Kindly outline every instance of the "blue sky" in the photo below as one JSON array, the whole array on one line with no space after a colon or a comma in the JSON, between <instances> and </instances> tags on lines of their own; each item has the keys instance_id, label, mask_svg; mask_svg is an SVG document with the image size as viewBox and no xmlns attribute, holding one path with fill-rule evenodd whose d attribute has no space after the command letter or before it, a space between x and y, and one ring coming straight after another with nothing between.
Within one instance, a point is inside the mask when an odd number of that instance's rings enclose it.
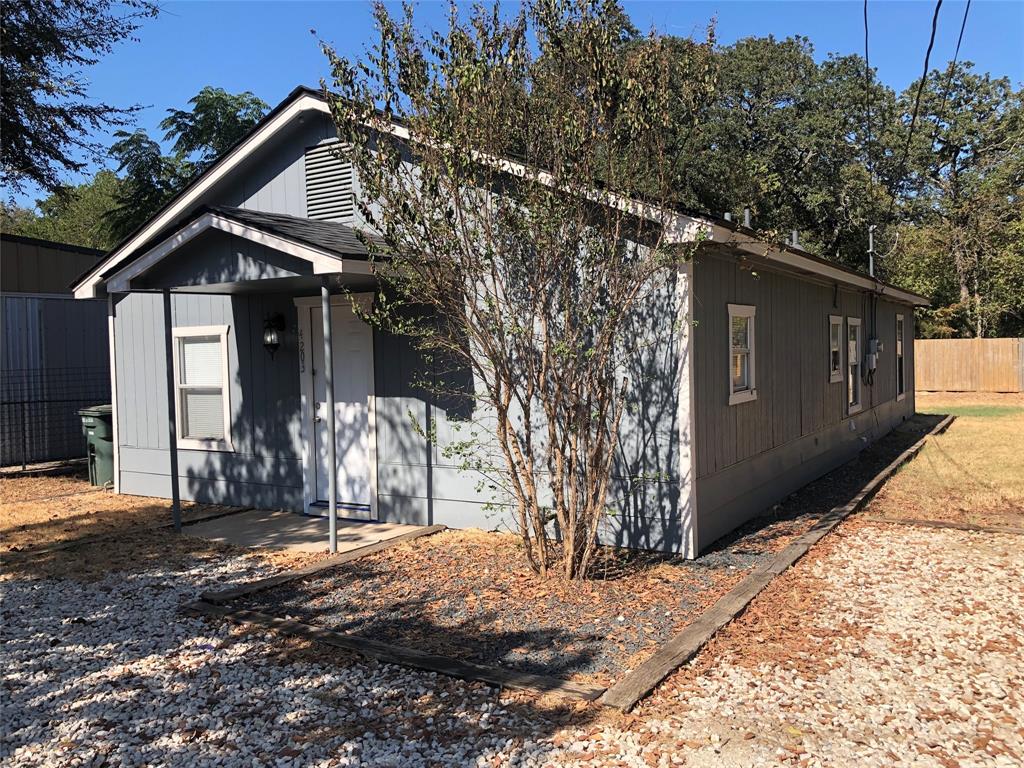
<instances>
[{"instance_id":1,"label":"blue sky","mask_svg":"<svg viewBox=\"0 0 1024 768\"><path fill-rule=\"evenodd\" d=\"M311 29L346 55L358 55L373 34L369 3L361 0L322 2L192 0L163 3L164 12L139 30L139 41L124 43L88 73L95 99L121 105L142 104L138 124L157 137L157 126L169 107L181 107L206 84L215 85L233 92L251 90L273 106L298 84L316 85L328 70ZM710 18L716 17L719 42L728 43L751 35L808 36L821 59L829 52L863 53L862 3L858 0L776 2L771 0L680 0L676 2L625 2L626 8L637 27L683 36L701 35ZM934 5L930 0L895 1L869 0L870 58L881 80L900 91L921 74ZM979 70L1009 76L1018 87L1024 80L1024 1L973 0L959 58L975 62ZM952 57L966 2L946 0L941 10L932 66L941 66ZM416 13L426 27L443 24L446 5L422 1ZM20 202L29 203L39 195L29 192Z\"/></svg>"}]
</instances>

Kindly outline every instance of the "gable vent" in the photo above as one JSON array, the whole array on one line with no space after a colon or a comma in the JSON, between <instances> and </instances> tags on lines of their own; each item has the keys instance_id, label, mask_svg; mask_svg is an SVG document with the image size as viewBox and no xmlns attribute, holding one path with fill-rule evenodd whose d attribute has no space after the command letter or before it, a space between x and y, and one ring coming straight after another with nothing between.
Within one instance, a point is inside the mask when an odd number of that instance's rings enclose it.
<instances>
[{"instance_id":1,"label":"gable vent","mask_svg":"<svg viewBox=\"0 0 1024 768\"><path fill-rule=\"evenodd\" d=\"M349 219L354 214L353 173L351 163L341 160L336 153L340 146L340 142L330 142L309 148L305 154L305 170L307 217L311 219L326 220Z\"/></svg>"}]
</instances>

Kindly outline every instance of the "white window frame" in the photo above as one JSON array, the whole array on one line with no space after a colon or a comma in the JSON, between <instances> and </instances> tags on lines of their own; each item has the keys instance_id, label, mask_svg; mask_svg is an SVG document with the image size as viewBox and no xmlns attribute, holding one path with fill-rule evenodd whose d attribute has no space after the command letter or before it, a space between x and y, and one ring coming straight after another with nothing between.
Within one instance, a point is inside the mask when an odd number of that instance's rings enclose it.
<instances>
[{"instance_id":1,"label":"white window frame","mask_svg":"<svg viewBox=\"0 0 1024 768\"><path fill-rule=\"evenodd\" d=\"M847 328L843 344L849 345L850 328L857 328L856 339L856 361L857 371L856 378L857 402L851 403L849 393L849 385L853 364L847 355L845 370L847 412L849 416L861 411L863 407L863 383L862 379L863 373L863 343L862 322L860 318L852 317L847 317Z\"/></svg>"},{"instance_id":2,"label":"white window frame","mask_svg":"<svg viewBox=\"0 0 1024 768\"><path fill-rule=\"evenodd\" d=\"M757 395L756 380L756 307L751 305L728 304L727 349L727 364L729 395L729 406L756 400ZM732 362L733 349L732 344L732 325L735 317L747 318L749 322L748 329L749 360L748 365L748 388L738 391L733 389Z\"/></svg>"},{"instance_id":3,"label":"white window frame","mask_svg":"<svg viewBox=\"0 0 1024 768\"><path fill-rule=\"evenodd\" d=\"M172 329L173 345L174 386L177 444L180 449L188 449L229 452L234 450L231 435L231 419L228 337L230 327L226 325L217 326L196 326L176 327ZM222 371L222 393L224 425L224 437L220 439L204 439L183 437L185 430L183 419L181 372L180 352L182 339L196 337L218 337L220 342Z\"/></svg>"},{"instance_id":4,"label":"white window frame","mask_svg":"<svg viewBox=\"0 0 1024 768\"><path fill-rule=\"evenodd\" d=\"M843 318L839 315L829 315L829 322L827 344L827 368L829 372L829 383L842 383L844 379L844 355ZM838 328L838 367L834 372L832 369L832 334L833 328Z\"/></svg>"},{"instance_id":5,"label":"white window frame","mask_svg":"<svg viewBox=\"0 0 1024 768\"><path fill-rule=\"evenodd\" d=\"M901 401L905 399L906 391L905 345L906 341L906 322L904 314L898 313L895 317L895 325L894 366L896 382L896 400Z\"/></svg>"}]
</instances>

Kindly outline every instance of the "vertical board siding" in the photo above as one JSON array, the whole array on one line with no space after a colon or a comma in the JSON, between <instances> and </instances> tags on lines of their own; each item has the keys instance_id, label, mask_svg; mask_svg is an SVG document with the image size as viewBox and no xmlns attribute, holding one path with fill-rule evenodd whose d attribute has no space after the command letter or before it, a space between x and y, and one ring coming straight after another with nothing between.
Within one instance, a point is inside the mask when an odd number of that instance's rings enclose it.
<instances>
[{"instance_id":1,"label":"vertical board siding","mask_svg":"<svg viewBox=\"0 0 1024 768\"><path fill-rule=\"evenodd\" d=\"M267 212L307 217L305 185L305 153L307 148L338 137L335 128L329 117L317 114L308 116L305 121L293 127L288 135L268 146L246 161L244 167L235 172L234 176L237 180L214 194L214 201L220 204Z\"/></svg>"},{"instance_id":2,"label":"vertical board siding","mask_svg":"<svg viewBox=\"0 0 1024 768\"><path fill-rule=\"evenodd\" d=\"M172 321L175 327L228 325L229 391L234 452L179 450L182 497L203 501L278 506L301 510L302 490L298 356L296 336L297 315L291 297L278 295L241 295L176 294L172 296ZM165 496L169 494L166 372L163 307L160 293L134 293L118 297L115 310L119 441L121 452L122 491ZM287 319L283 342L272 359L261 343L264 318L278 312Z\"/></svg>"},{"instance_id":3,"label":"vertical board siding","mask_svg":"<svg viewBox=\"0 0 1024 768\"><path fill-rule=\"evenodd\" d=\"M76 250L74 246L62 246L58 244L49 244L45 241L31 242L22 242L4 237L0 243L0 286L5 294L20 293L70 294L70 284L81 274L96 264L102 252L89 249Z\"/></svg>"},{"instance_id":4,"label":"vertical board siding","mask_svg":"<svg viewBox=\"0 0 1024 768\"><path fill-rule=\"evenodd\" d=\"M946 391L1011 393L1024 391L1024 338L980 338L976 339L940 339L918 340L906 346L913 346L918 363L916 388L923 391Z\"/></svg>"},{"instance_id":5,"label":"vertical board siding","mask_svg":"<svg viewBox=\"0 0 1024 768\"><path fill-rule=\"evenodd\" d=\"M698 478L712 475L734 465L803 437L813 435L846 419L846 382L830 383L828 369L828 318L830 314L862 318L864 350L870 337L877 336L884 344L872 384L862 383L864 412L895 398L895 313L904 314L909 339L913 326L913 309L881 300L873 312L870 297L859 292L813 283L779 272L753 269L731 257L702 253L695 264L695 304L699 315L696 335L697 464ZM728 309L730 302L756 306L755 334L756 401L728 406L729 379ZM908 350L906 362L908 385L912 378L913 359Z\"/></svg>"},{"instance_id":6,"label":"vertical board siding","mask_svg":"<svg viewBox=\"0 0 1024 768\"><path fill-rule=\"evenodd\" d=\"M737 257L708 250L698 255L694 269L694 301L697 314L695 364L697 495L699 550L765 509L777 500L854 455L867 441L882 435L913 412L914 357L909 344L906 352L907 396L896 401L895 364L895 314L904 314L908 340L913 334L913 309L856 291L810 281L784 272L765 270ZM845 318L861 318L864 352L869 338L878 337L883 346L872 380L862 383L862 411L852 417L847 414L846 382L829 382L828 315L839 315ZM732 406L728 406L730 361L728 311L729 303L755 305L755 376L757 399Z\"/></svg>"}]
</instances>

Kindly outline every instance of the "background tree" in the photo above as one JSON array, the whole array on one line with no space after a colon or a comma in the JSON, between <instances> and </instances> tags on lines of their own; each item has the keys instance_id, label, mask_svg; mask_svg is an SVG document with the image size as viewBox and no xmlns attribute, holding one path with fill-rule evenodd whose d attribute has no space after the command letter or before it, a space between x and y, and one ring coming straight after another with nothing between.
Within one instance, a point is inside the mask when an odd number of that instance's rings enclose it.
<instances>
[{"instance_id":1,"label":"background tree","mask_svg":"<svg viewBox=\"0 0 1024 768\"><path fill-rule=\"evenodd\" d=\"M668 202L673 192L672 114L700 114L711 93L711 45L694 46L683 74L664 39L653 34L640 41L617 3L537 0L507 20L497 8L475 8L464 21L453 4L447 29L425 38L415 29L411 9L394 19L381 4L374 8L380 35L361 62L342 60L328 47L337 95L328 97L340 133L351 145L349 152L368 201L362 212L386 244L389 258L378 263L386 291L369 320L391 331L406 334L436 366L471 372L477 384L474 398L500 455L484 469L496 477L517 522L530 563L539 574L585 578L596 550L598 528L606 513L619 426L630 382L617 363L638 340L629 319L688 254L666 245L662 228L607 203L643 193L656 205ZM387 126L397 119L410 135L377 134L369 128ZM496 159L511 157L523 164L519 171ZM660 330L670 336L678 332L668 323Z\"/></svg>"},{"instance_id":2,"label":"background tree","mask_svg":"<svg viewBox=\"0 0 1024 768\"><path fill-rule=\"evenodd\" d=\"M904 219L900 239L887 270L892 278L911 287L929 291L934 298L933 309L922 314L923 330L930 336L999 336L1024 334L1024 204L1024 105L1021 91L1014 91L1008 79L976 74L969 61L929 73L923 91L919 114L920 128L910 151L905 179L900 192L900 206ZM916 82L904 94L905 109L909 111Z\"/></svg>"},{"instance_id":3,"label":"background tree","mask_svg":"<svg viewBox=\"0 0 1024 768\"><path fill-rule=\"evenodd\" d=\"M161 122L160 128L165 131L164 140L173 142L173 151L176 156L189 160L192 174L200 173L244 136L269 111L269 105L249 91L237 94L231 94L221 88L206 86L188 102L192 108L183 110L175 109L168 110L169 116Z\"/></svg>"},{"instance_id":4,"label":"background tree","mask_svg":"<svg viewBox=\"0 0 1024 768\"><path fill-rule=\"evenodd\" d=\"M6 0L1 4L2 24L0 125L3 185L20 192L28 182L52 192L59 189L67 173L81 172L103 149L95 137L107 129L128 124L139 107L117 107L89 99L87 80L82 71L110 52L116 44L130 38L144 19L158 14L157 4L142 0Z\"/></svg>"},{"instance_id":5,"label":"background tree","mask_svg":"<svg viewBox=\"0 0 1024 768\"><path fill-rule=\"evenodd\" d=\"M250 92L231 94L220 88L206 86L189 101L191 110L168 109L169 116L159 125L165 132L164 141L172 143L172 152L165 155L159 143L142 130L117 133L109 154L118 162L118 171L123 177L116 203L107 215L108 223L117 240L122 239L151 217L193 178L203 171L258 123L269 109L267 104Z\"/></svg>"},{"instance_id":6,"label":"background tree","mask_svg":"<svg viewBox=\"0 0 1024 768\"><path fill-rule=\"evenodd\" d=\"M63 187L37 203L38 213L29 209L4 206L3 211L4 217L2 231L64 243L107 250L115 243L106 219L107 214L116 204L122 182L111 170L101 170L89 181L80 185Z\"/></svg>"},{"instance_id":7,"label":"background tree","mask_svg":"<svg viewBox=\"0 0 1024 768\"><path fill-rule=\"evenodd\" d=\"M785 240L795 228L805 248L859 269L866 267L867 226L876 223L885 208L885 186L873 183L870 170L884 154L884 125L895 113L896 94L872 78L870 86L874 122L869 149L865 111L865 63L859 56L832 56L816 64L809 39L798 37L779 40L772 37L749 38L716 49L716 97L694 131L684 124L676 133L684 138L685 172L678 177L678 202L685 207L719 216L728 211L739 217L749 206L755 227L768 239ZM879 158L868 158L871 147Z\"/></svg>"}]
</instances>

